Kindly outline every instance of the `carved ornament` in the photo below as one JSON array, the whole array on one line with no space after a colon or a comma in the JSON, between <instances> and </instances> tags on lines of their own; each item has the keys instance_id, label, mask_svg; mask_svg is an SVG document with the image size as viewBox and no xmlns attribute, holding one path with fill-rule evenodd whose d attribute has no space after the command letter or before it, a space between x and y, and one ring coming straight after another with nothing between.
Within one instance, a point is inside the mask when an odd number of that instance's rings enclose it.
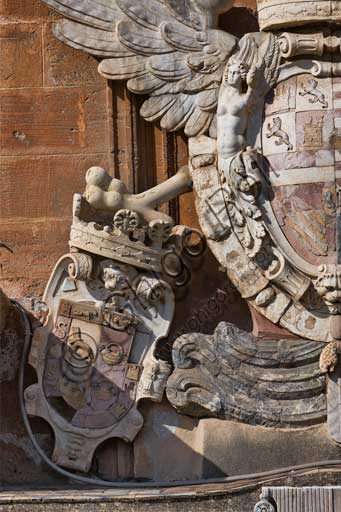
<instances>
[{"instance_id":1,"label":"carved ornament","mask_svg":"<svg viewBox=\"0 0 341 512\"><path fill-rule=\"evenodd\" d=\"M116 215L107 223L82 222L77 211L82 208L83 198L76 198L70 250L86 251L145 270L158 272L170 258L167 237L170 233L172 221L154 212L153 193L165 202L172 196L185 192L193 182L199 221L208 245L228 277L252 307L272 322L281 326L302 339L333 344L322 354L321 369L335 369L333 356L341 338L341 317L339 303L339 279L341 260L341 216L339 186L341 159L340 77L341 73L340 34L329 24L341 22L340 2L290 0L284 4L275 0L258 0L258 15L262 31L245 35L240 40L218 28L218 15L229 10L234 3L229 0L196 0L185 2L166 0L114 0L110 1L44 0L65 17L55 25L54 33L61 41L100 58L99 72L108 79L125 80L131 92L150 96L143 103L141 114L148 121L159 121L162 129L172 132L183 128L189 139L189 163L187 168L146 195L129 196L123 184L107 176L103 170L89 170L85 199L92 209ZM209 409L215 410L219 405L214 393ZM114 271L107 271L108 280L113 279ZM146 221L139 225L140 215Z\"/></svg>"}]
</instances>

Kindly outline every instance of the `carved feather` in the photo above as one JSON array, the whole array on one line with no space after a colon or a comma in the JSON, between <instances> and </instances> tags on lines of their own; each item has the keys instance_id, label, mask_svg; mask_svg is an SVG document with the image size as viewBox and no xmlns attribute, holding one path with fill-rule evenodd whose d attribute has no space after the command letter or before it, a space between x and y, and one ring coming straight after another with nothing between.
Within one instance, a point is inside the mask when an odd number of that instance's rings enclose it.
<instances>
[{"instance_id":1,"label":"carved feather","mask_svg":"<svg viewBox=\"0 0 341 512\"><path fill-rule=\"evenodd\" d=\"M116 7L115 0L43 0L47 5L66 17L94 27L102 28L109 31L114 31L114 23L126 18L121 10Z\"/></svg>"},{"instance_id":2,"label":"carved feather","mask_svg":"<svg viewBox=\"0 0 341 512\"><path fill-rule=\"evenodd\" d=\"M159 27L162 22L173 19L170 13L161 3L156 0L139 0L138 2L135 0L116 0L118 6L124 14L136 23L143 26L148 29L159 31Z\"/></svg>"},{"instance_id":3,"label":"carved feather","mask_svg":"<svg viewBox=\"0 0 341 512\"><path fill-rule=\"evenodd\" d=\"M123 21L118 24L117 29L118 38L123 45L138 54L147 55L145 56L151 55L167 53L174 51L165 40L163 40L160 33L148 29L140 26L131 21Z\"/></svg>"},{"instance_id":4,"label":"carved feather","mask_svg":"<svg viewBox=\"0 0 341 512\"><path fill-rule=\"evenodd\" d=\"M198 32L185 26L175 22L171 22L165 23L161 26L161 33L165 41L167 41L169 45L177 49L185 51L199 51L203 49L204 42L198 41Z\"/></svg>"},{"instance_id":5,"label":"carved feather","mask_svg":"<svg viewBox=\"0 0 341 512\"><path fill-rule=\"evenodd\" d=\"M177 96L176 101L161 119L161 128L167 131L176 131L179 129L184 127L187 121L192 114L195 108L194 100L192 96L181 94Z\"/></svg>"},{"instance_id":6,"label":"carved feather","mask_svg":"<svg viewBox=\"0 0 341 512\"><path fill-rule=\"evenodd\" d=\"M114 80L127 80L129 90L137 94L147 94L151 97L142 105L141 114L148 121L160 120L162 129L172 131L184 128L187 136L195 136L210 130L210 134L214 133L215 110L217 103L217 94L227 61L236 44L236 38L216 28L217 13L230 8L233 0L153 0L43 0L48 5L72 21L65 20L57 23L53 32L60 40L73 47L103 58L98 71L107 78Z\"/></svg>"},{"instance_id":7,"label":"carved feather","mask_svg":"<svg viewBox=\"0 0 341 512\"><path fill-rule=\"evenodd\" d=\"M143 75L135 78L128 81L127 85L129 90L134 93L139 94L149 94L162 87L164 82L150 73L147 73Z\"/></svg>"},{"instance_id":8,"label":"carved feather","mask_svg":"<svg viewBox=\"0 0 341 512\"><path fill-rule=\"evenodd\" d=\"M212 89L208 90L205 90L201 92L197 95L197 103L201 110L210 111L212 111L216 109L218 101L218 93L217 89Z\"/></svg>"},{"instance_id":9,"label":"carved feather","mask_svg":"<svg viewBox=\"0 0 341 512\"><path fill-rule=\"evenodd\" d=\"M159 119L173 106L177 99L177 95L172 95L164 95L160 97L152 97L145 101L141 108L140 113L146 120L151 121L155 121Z\"/></svg>"},{"instance_id":10,"label":"carved feather","mask_svg":"<svg viewBox=\"0 0 341 512\"><path fill-rule=\"evenodd\" d=\"M165 94L172 94L176 95L180 93L181 92L185 92L186 86L188 82L189 78L185 76L185 78L178 81L170 82L164 82L163 80L163 85L162 87L157 89L150 94L153 96L159 96Z\"/></svg>"},{"instance_id":11,"label":"carved feather","mask_svg":"<svg viewBox=\"0 0 341 512\"><path fill-rule=\"evenodd\" d=\"M129 57L116 58L110 59L106 59L102 61L99 65L99 72L104 76L110 79L123 80L128 80L132 78L138 77L146 73L146 62L144 58L140 56L131 56Z\"/></svg>"},{"instance_id":12,"label":"carved feather","mask_svg":"<svg viewBox=\"0 0 341 512\"><path fill-rule=\"evenodd\" d=\"M197 135L200 135L204 133L208 130L211 123L213 117L212 113L205 112L198 108L195 108L193 112L190 117L186 123L185 128L185 134L189 137L193 137Z\"/></svg>"},{"instance_id":13,"label":"carved feather","mask_svg":"<svg viewBox=\"0 0 341 512\"><path fill-rule=\"evenodd\" d=\"M156 76L166 81L180 80L186 77L191 77L192 74L190 68L186 64L186 55L178 52L172 53L162 56L155 56L151 57L148 63L148 69Z\"/></svg>"},{"instance_id":14,"label":"carved feather","mask_svg":"<svg viewBox=\"0 0 341 512\"><path fill-rule=\"evenodd\" d=\"M64 20L54 26L53 31L56 37L71 46L91 54L106 57L119 57L133 55L135 55L126 48L114 37L113 33L79 24L72 21Z\"/></svg>"},{"instance_id":15,"label":"carved feather","mask_svg":"<svg viewBox=\"0 0 341 512\"><path fill-rule=\"evenodd\" d=\"M202 28L201 20L198 12L193 10L191 0L183 0L179 2L179 0L164 0L164 3L170 11L175 19L186 25L199 30Z\"/></svg>"}]
</instances>

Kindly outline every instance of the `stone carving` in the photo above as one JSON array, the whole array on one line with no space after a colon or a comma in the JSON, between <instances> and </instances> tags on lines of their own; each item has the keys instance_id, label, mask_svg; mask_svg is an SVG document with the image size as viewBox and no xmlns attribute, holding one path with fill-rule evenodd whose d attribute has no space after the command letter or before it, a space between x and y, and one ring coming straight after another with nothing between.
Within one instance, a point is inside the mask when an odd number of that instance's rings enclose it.
<instances>
[{"instance_id":1,"label":"stone carving","mask_svg":"<svg viewBox=\"0 0 341 512\"><path fill-rule=\"evenodd\" d=\"M340 211L338 188L340 158L340 37L337 30L323 31L323 24L341 22L340 2L308 1L299 2L292 0L280 5L272 0L258 0L259 25L267 32L248 34L239 40L217 28L218 14L229 11L232 0L194 0L183 5L169 0L126 0L82 2L75 0L44 0L69 20L58 21L53 32L61 41L100 58L99 72L109 79L126 81L130 92L150 95L142 106L141 115L149 121L159 121L164 130L174 131L183 128L189 139L189 165L170 180L154 189L148 194L129 196L123 184L110 178L102 169L92 169L87 175L86 203L96 210L115 213L114 221L101 226L81 221L82 199L76 198L70 244L72 250L85 251L148 271L163 272L171 259L167 240L172 224L171 219L154 211L157 205L175 195L185 192L193 181L199 221L210 248L230 279L250 305L272 322L280 325L303 339L334 344L322 355L321 368L332 369L335 365L328 359L339 341L338 280L330 275L338 276L341 258ZM179 285L188 281L186 266L179 258L180 275L175 279ZM300 27L318 21L320 32ZM220 406L214 395L208 409L213 411ZM114 279L113 272L106 270L106 281ZM332 266L332 271L321 271L321 265ZM147 221L139 225L140 216ZM291 28L287 33L279 29Z\"/></svg>"},{"instance_id":2,"label":"stone carving","mask_svg":"<svg viewBox=\"0 0 341 512\"><path fill-rule=\"evenodd\" d=\"M339 3L335 2L330 5L323 0L318 0L311 2L308 0L302 1L290 0L284 4L280 4L273 0L258 0L259 18L259 22L261 30L267 30L288 27L296 27L304 24L323 23L328 19L332 22L341 23L341 9Z\"/></svg>"},{"instance_id":3,"label":"stone carving","mask_svg":"<svg viewBox=\"0 0 341 512\"><path fill-rule=\"evenodd\" d=\"M320 357L320 368L322 373L326 373L330 371L332 373L334 372L338 362L337 352L338 350L338 342L332 342L327 344L323 350Z\"/></svg>"},{"instance_id":4,"label":"stone carving","mask_svg":"<svg viewBox=\"0 0 341 512\"><path fill-rule=\"evenodd\" d=\"M268 426L288 426L295 428L322 422L326 414L325 379L319 367L319 357L324 344L303 340L261 340L227 323L220 323L212 336L195 333L184 334L176 340L173 347L173 362L175 368L167 383L167 397L174 407L180 412L200 417L208 416L242 421L246 423Z\"/></svg>"},{"instance_id":5,"label":"stone carving","mask_svg":"<svg viewBox=\"0 0 341 512\"><path fill-rule=\"evenodd\" d=\"M287 150L289 151L293 149L293 145L290 142L289 136L287 132L282 129L282 121L280 117L274 117L272 120L272 127L269 122L267 126L268 131L266 134L267 139L268 138L274 137L276 138L275 143L277 145L281 145L285 144L287 146Z\"/></svg>"},{"instance_id":6,"label":"stone carving","mask_svg":"<svg viewBox=\"0 0 341 512\"><path fill-rule=\"evenodd\" d=\"M121 182L113 181L103 169L93 168L87 172L87 185L84 195L75 194L70 240L70 252L59 260L47 285L40 308L45 314L40 316L41 326L35 329L28 362L36 370L38 382L24 390L28 414L41 417L50 423L55 435L54 462L67 468L85 472L89 471L94 451L105 439L116 437L132 442L143 425L143 418L137 407L141 399L162 400L171 365L155 356L155 347L166 337L173 317L174 297L172 286L183 285L184 255L193 258L201 255L204 245L192 246L193 231L183 226L173 227L173 220L150 207L168 200L172 184L179 181L179 175L140 196L130 196ZM100 198L105 186L106 208L102 207ZM173 266L166 260L171 252L173 259ZM181 183L187 171L181 171Z\"/></svg>"},{"instance_id":7,"label":"stone carving","mask_svg":"<svg viewBox=\"0 0 341 512\"><path fill-rule=\"evenodd\" d=\"M154 211L158 206L181 194L191 190L191 178L187 167L185 166L179 170L177 174L168 180L145 192L137 195L129 194L127 189L123 182L108 175L106 171L99 167L92 167L87 172L86 178L87 186L84 194L88 204L97 210L102 210L115 212L115 227L119 229L126 225L128 233L137 227L139 215L149 221L155 220L167 222L173 224L172 218L163 213ZM131 220L120 218L129 216L128 212L131 212ZM122 233L127 230L121 229Z\"/></svg>"},{"instance_id":8,"label":"stone carving","mask_svg":"<svg viewBox=\"0 0 341 512\"><path fill-rule=\"evenodd\" d=\"M304 96L308 95L309 97L309 102L311 103L315 103L320 102L324 108L328 108L328 103L326 99L324 94L317 88L318 84L317 80L315 79L310 79L308 82L308 86L303 85L301 91L300 89L299 94L300 96Z\"/></svg>"},{"instance_id":9,"label":"stone carving","mask_svg":"<svg viewBox=\"0 0 341 512\"><path fill-rule=\"evenodd\" d=\"M222 31L217 29L217 14L229 10L234 0L197 0L188 4L185 9L181 9L181 5L167 0L142 0L137 3L130 0L118 0L107 6L97 0L79 5L79 0L47 0L45 3L73 21L63 21L55 26L55 35L67 44L102 58L99 68L101 74L110 79L128 80L127 85L131 92L150 96L141 109L141 116L150 121L160 120L163 129L172 131L183 127L187 136L195 136L210 129L215 131L215 117L218 91L226 63L236 43L236 38Z\"/></svg>"},{"instance_id":10,"label":"stone carving","mask_svg":"<svg viewBox=\"0 0 341 512\"><path fill-rule=\"evenodd\" d=\"M341 494L340 487L331 485L323 487L316 486L296 487L283 486L281 487L263 487L260 501L255 505L254 512L309 512L313 511L320 512L338 512Z\"/></svg>"},{"instance_id":11,"label":"stone carving","mask_svg":"<svg viewBox=\"0 0 341 512\"><path fill-rule=\"evenodd\" d=\"M266 499L262 499L255 505L254 510L254 512L276 512L276 510L274 506L271 502Z\"/></svg>"}]
</instances>

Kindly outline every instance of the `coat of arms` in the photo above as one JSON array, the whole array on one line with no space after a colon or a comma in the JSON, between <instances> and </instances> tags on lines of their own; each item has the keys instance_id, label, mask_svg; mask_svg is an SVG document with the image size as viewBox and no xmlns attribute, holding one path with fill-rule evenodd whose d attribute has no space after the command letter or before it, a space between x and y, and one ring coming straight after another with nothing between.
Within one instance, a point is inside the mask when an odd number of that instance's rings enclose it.
<instances>
[{"instance_id":1,"label":"coat of arms","mask_svg":"<svg viewBox=\"0 0 341 512\"><path fill-rule=\"evenodd\" d=\"M66 18L55 25L54 34L63 42L100 58L99 73L110 80L126 80L129 91L147 96L140 113L147 121L159 121L164 131L183 130L189 139L189 166L151 193L148 201L142 196L130 197L122 184L98 168L88 171L86 194L75 198L68 271L64 260L60 262L47 288L46 300L54 316L50 316L47 335L43 327L32 349L31 362L39 369L39 357L34 358L34 346L44 346L44 365L36 391L44 397L29 406L32 389L26 392L29 411L51 417L55 430L68 428L74 437L71 449L61 445L56 448L56 458L65 466L88 469L91 458L76 457L77 435L86 435L94 446L110 435L132 440L143 422L137 409L138 399L148 395L140 381L147 352L161 377L159 399L167 385L168 400L179 410L188 414L235 418L270 425L302 425L324 421L327 407L329 432L336 441L341 442L338 399L341 375L337 358L341 343L341 38L332 27L341 22L341 2L295 2L259 1L260 32L245 35L240 40L218 28L218 16L232 8L232 0L92 0L43 0ZM208 245L234 285L255 310L299 338L283 347L257 344L251 335L220 327L212 337L186 335L176 341L173 348L174 370L153 357L155 341L166 336L172 317L172 293L166 284L160 288L150 271L159 274L170 252L171 218L158 223L155 206L187 190L191 181L195 192L198 217ZM256 415L248 401L247 391L236 393L232 373L250 390L255 381L261 390L269 383ZM325 400L326 390L324 373L329 373L327 406ZM61 400L68 405L60 415L58 405ZM44 403L44 411L33 409Z\"/></svg>"}]
</instances>

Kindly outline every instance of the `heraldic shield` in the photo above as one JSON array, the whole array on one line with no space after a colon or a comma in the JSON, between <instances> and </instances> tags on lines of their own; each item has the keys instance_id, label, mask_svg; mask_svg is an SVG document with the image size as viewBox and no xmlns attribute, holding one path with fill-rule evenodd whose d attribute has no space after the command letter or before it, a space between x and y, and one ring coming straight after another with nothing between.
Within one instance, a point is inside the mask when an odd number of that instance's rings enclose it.
<instances>
[{"instance_id":1,"label":"heraldic shield","mask_svg":"<svg viewBox=\"0 0 341 512\"><path fill-rule=\"evenodd\" d=\"M174 309L173 289L153 270L154 260L135 262L136 250L143 248L142 240L133 242L125 235L127 226L118 227L112 236L106 231L100 231L100 224L96 224L94 233L103 238L103 247L98 248L97 253L78 250L77 246L83 243L87 236L90 241L93 224L82 221L77 216L85 200L76 194L73 227L77 235L71 234L70 244L72 252L62 257L53 271L42 301L38 306L41 325L35 329L28 362L36 371L38 382L25 389L25 401L27 410L30 415L43 417L52 427L55 435L53 461L63 467L85 472L89 471L95 449L105 440L111 438L119 438L131 443L143 425L143 417L137 406L141 399L161 401L171 368L170 364L156 356L156 344L167 335ZM114 236L120 251L114 260L100 253L105 249L105 240ZM162 255L162 242L157 241L153 248L145 246L146 254L159 248L158 255ZM133 255L135 266L129 265L129 249ZM159 235L162 223L157 230L153 223L153 233ZM124 212L120 211L120 222Z\"/></svg>"},{"instance_id":2,"label":"heraldic shield","mask_svg":"<svg viewBox=\"0 0 341 512\"><path fill-rule=\"evenodd\" d=\"M190 139L191 170L197 197L197 207L202 228L214 253L232 281L252 306L264 316L302 338L325 342L341 339L341 331L338 325L340 293L340 202L341 154L340 150L341 120L341 78L335 56L325 50L329 43L334 44L334 36L311 32L307 34L287 33L273 34L269 33L247 34L239 43L239 51L229 60L219 94L220 105L217 112L217 139L203 136Z\"/></svg>"},{"instance_id":3,"label":"heraldic shield","mask_svg":"<svg viewBox=\"0 0 341 512\"><path fill-rule=\"evenodd\" d=\"M321 373L330 373L327 389L327 407L329 434L340 443L338 396L341 381L338 360L341 336L341 202L340 198L341 172L341 83L340 60L332 48L339 39L330 33L326 34L310 31L303 34L285 32L278 34L247 34L239 43L239 51L228 62L219 95L221 103L217 113L217 140L204 136L190 140L191 171L197 196L196 201L202 228L212 250L232 281L252 307L272 322L278 324L302 339L328 343L322 351L320 359Z\"/></svg>"},{"instance_id":4,"label":"heraldic shield","mask_svg":"<svg viewBox=\"0 0 341 512\"><path fill-rule=\"evenodd\" d=\"M270 358L264 356L261 342L230 327L217 328L216 337L196 336L178 337L172 348L173 373L169 378L170 368L152 358L151 389L158 381L156 367L167 383L167 398L177 410L198 416L208 415L281 426L305 424L323 421L327 411L329 431L334 439L341 443L339 390L341 383L341 373L338 356L341 346L341 42L335 26L341 22L340 2L308 2L260 0L258 7L260 32L247 34L240 39L218 28L218 15L229 11L233 3L229 0L176 2L166 0L116 1L114 6L81 4L73 0L43 0L66 18L54 25L55 36L68 45L99 57L99 74L110 80L125 80L131 93L148 95L139 113L148 121L159 121L163 131L183 130L189 140L189 167L147 193L130 196L120 181L110 178L103 169L91 168L86 176L87 186L82 199L90 210L80 217L76 204L70 245L83 260L89 251L96 255L93 265L98 271L86 274L86 265L74 264L86 276L75 283L82 292L82 305L73 295L74 278L67 282L67 276L52 278L45 298L50 311L48 327L61 342L43 344L46 349L40 363L34 360L34 345L30 354L33 367L41 365L39 391L55 416L54 429L66 419L57 412L60 399L69 407L68 427L93 435L95 423L106 437L107 419L112 418L110 435L133 438L140 424L136 403L148 388L131 377L147 372L145 353L137 347L152 347L156 340L167 335L173 305L170 293L165 286L162 301L152 303L151 342L139 343L149 306L141 313L136 297L149 301L155 294L146 293L146 280L154 285L153 276L142 274L146 271L158 273L170 251L166 246L172 223L170 217L154 225L161 212L149 211L193 187L199 222L210 249L250 308L282 328L286 349L275 339ZM78 371L87 378L87 359L95 361L94 374L106 375L105 382L88 380L79 390ZM248 398L255 382L259 383L261 410L255 415ZM117 290L109 309L102 288ZM147 244L141 244L139 216L144 217ZM258 368L270 359L275 369L271 376ZM102 221L102 213L115 215L113 225ZM127 329L119 333L113 318L121 319ZM251 369L242 370L249 349ZM38 414L29 403L30 387L27 391L27 408ZM236 378L236 359L240 358L240 372ZM130 283L119 290L120 279ZM78 460L74 467L89 467ZM115 261L96 261L98 256ZM325 411L326 380L328 405ZM71 385L64 377L71 374ZM287 399L290 387L292 402Z\"/></svg>"},{"instance_id":5,"label":"heraldic shield","mask_svg":"<svg viewBox=\"0 0 341 512\"><path fill-rule=\"evenodd\" d=\"M338 249L338 233L337 224L338 192L341 182L341 79L336 77L315 78L311 75L302 74L279 83L265 97L265 111L262 133L262 152L268 163L268 177L272 190L271 204L279 225L289 242L306 261L317 266L324 264L338 264L341 260Z\"/></svg>"}]
</instances>

